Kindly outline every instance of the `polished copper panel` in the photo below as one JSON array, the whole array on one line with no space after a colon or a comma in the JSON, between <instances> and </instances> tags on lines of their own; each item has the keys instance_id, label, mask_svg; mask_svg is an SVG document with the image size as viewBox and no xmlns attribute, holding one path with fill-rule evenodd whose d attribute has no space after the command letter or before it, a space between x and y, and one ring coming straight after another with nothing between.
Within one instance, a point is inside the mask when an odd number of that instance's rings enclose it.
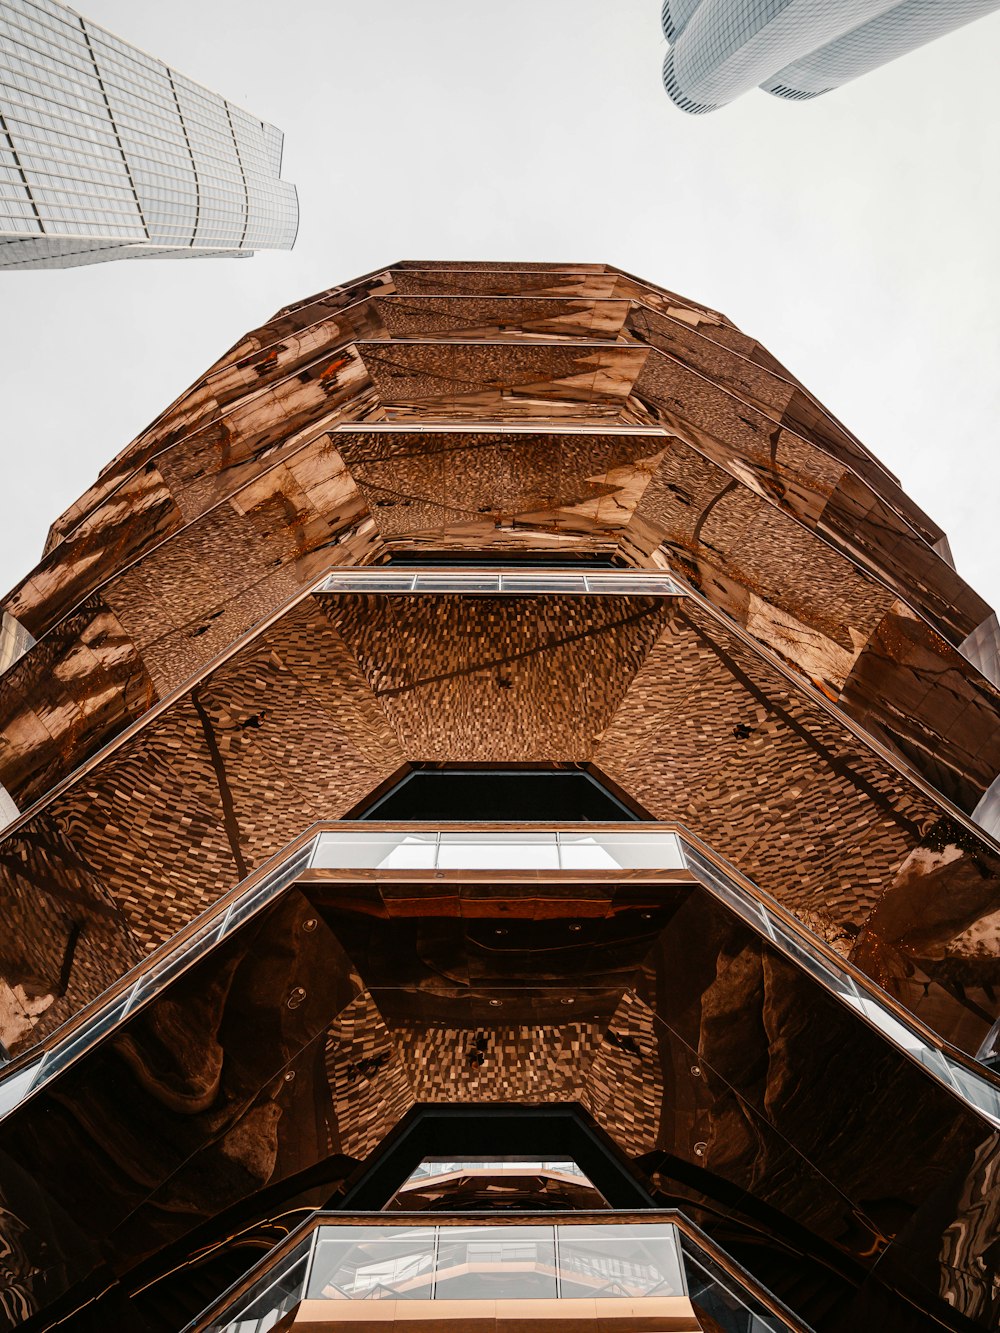
<instances>
[{"instance_id":1,"label":"polished copper panel","mask_svg":"<svg viewBox=\"0 0 1000 1333\"><path fill-rule=\"evenodd\" d=\"M95 1242L120 1275L228 1207L328 1159L327 1190L374 1150L409 1107L419 1103L579 1101L643 1171L666 1206L680 1206L723 1245L766 1226L774 1259L791 1243L855 1283L887 1259L918 1309L936 1310L941 1298L978 1320L990 1309L986 1266L996 1225L989 1184L1000 1136L701 889L676 876L585 882L415 872L371 881L311 877L234 935L96 1049L0 1124L0 1151L33 1183L16 1216L36 1219L25 1235L28 1301L96 1271ZM56 1270L40 1254L73 1256Z\"/></svg>"},{"instance_id":2,"label":"polished copper panel","mask_svg":"<svg viewBox=\"0 0 1000 1333\"><path fill-rule=\"evenodd\" d=\"M934 1032L973 1055L1000 1016L999 846L970 816L1000 774L1000 691L977 644L991 611L950 566L945 537L884 468L772 355L721 315L609 266L402 263L289 307L243 339L106 467L92 488L54 524L43 560L1 603L36 642L0 676L0 784L23 814L0 834L0 1041L22 1055L313 824L353 812L413 764L588 766L656 820L679 820ZM987 1326L997 1145L979 1120L855 1021L708 899L679 883L625 948L613 933L632 888L552 891L504 881L475 892L300 888L64 1075L4 1127L6 1243L18 1256L8 1309L41 1308L103 1272L121 1274L270 1186L331 1160L344 1181L412 1107L424 1102L579 1102L640 1165L663 1196L744 1237L773 1209L779 1249L804 1234L849 1285L874 1328L893 1286L938 1315L943 1304ZM323 593L318 584L330 569L413 559L590 560L671 572L686 596ZM580 946L551 955L546 932L581 924Z\"/></svg>"},{"instance_id":3,"label":"polished copper panel","mask_svg":"<svg viewBox=\"0 0 1000 1333\"><path fill-rule=\"evenodd\" d=\"M252 337L261 350L225 360L107 469L97 488L57 524L47 559L4 604L33 632L71 639L76 631L62 619L99 585L161 693L311 576L319 562L380 559L386 542L479 548L507 532L514 547L593 549L618 549L632 563L668 558L715 602L798 667L969 811L997 772L996 693L955 650L990 613L931 546L941 533L907 501L892 478L751 341L714 316L600 266L578 273L457 270L406 266L305 304ZM522 477L526 459L482 458L478 485L467 453L453 460L465 493L455 511L428 512L413 495L444 499L439 473L427 473L404 445L367 488L337 447L336 426L363 420L515 420L563 421L581 432L578 450L594 446L595 415L661 428L660 446L643 456L633 481L619 464L606 479L610 533L585 521L600 499L601 467L597 457L580 474L590 487L513 495L502 477L512 464ZM553 302L560 322L565 303L551 291L583 283L617 295L637 317L622 324L590 319L543 341L536 332L540 302ZM504 292L484 299L447 294L455 286ZM663 482L634 510L652 469ZM137 556L141 562L111 588L107 578ZM436 315L421 329L418 308L429 303ZM483 336L487 311L496 318L495 340ZM422 291L436 283L438 296L407 294L418 279ZM456 340L456 320L480 336ZM446 338L436 327L455 301ZM800 570L812 576L789 586L789 574ZM399 302L402 322L382 317ZM55 738L65 765L64 725Z\"/></svg>"},{"instance_id":4,"label":"polished copper panel","mask_svg":"<svg viewBox=\"0 0 1000 1333\"><path fill-rule=\"evenodd\" d=\"M68 941L81 920L100 915L122 935L118 954L129 959L162 941L315 819L345 814L407 762L591 762L657 818L682 820L949 1039L974 1052L998 1013L996 954L982 946L995 908L998 855L855 733L820 697L801 691L722 620L692 599L599 596L466 597L462 594L314 594L259 632L194 686L146 714L137 728L39 805L0 845L10 921L28 920L42 893L53 905L44 933L20 925L11 935L31 939L32 963L7 962L6 978L17 1020L5 1039L16 1050L31 1030L48 1031L100 986L81 993ZM922 903L917 918L888 904ZM27 999L45 1012L27 1015Z\"/></svg>"}]
</instances>

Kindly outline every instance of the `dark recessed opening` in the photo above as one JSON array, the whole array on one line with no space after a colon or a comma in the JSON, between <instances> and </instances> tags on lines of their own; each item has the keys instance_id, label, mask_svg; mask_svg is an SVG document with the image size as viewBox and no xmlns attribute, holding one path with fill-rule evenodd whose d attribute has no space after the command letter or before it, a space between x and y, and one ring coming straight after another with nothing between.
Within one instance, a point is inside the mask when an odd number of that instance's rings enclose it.
<instances>
[{"instance_id":1,"label":"dark recessed opening","mask_svg":"<svg viewBox=\"0 0 1000 1333\"><path fill-rule=\"evenodd\" d=\"M589 552L562 552L557 556L547 552L517 551L505 550L492 553L470 554L464 551L443 550L439 551L390 552L380 563L380 567L437 567L444 566L504 568L525 566L538 569L570 569L584 566L589 569L617 571L629 567L621 557Z\"/></svg>"},{"instance_id":2,"label":"dark recessed opening","mask_svg":"<svg viewBox=\"0 0 1000 1333\"><path fill-rule=\"evenodd\" d=\"M546 822L564 823L634 821L644 818L590 774L581 770L451 769L416 769L354 816L363 820L407 821Z\"/></svg>"},{"instance_id":3,"label":"dark recessed opening","mask_svg":"<svg viewBox=\"0 0 1000 1333\"><path fill-rule=\"evenodd\" d=\"M325 1206L334 1211L357 1212L382 1210L426 1156L550 1157L565 1154L573 1159L612 1208L634 1210L658 1206L644 1180L605 1132L578 1105L526 1106L496 1103L482 1104L416 1106L402 1118L355 1175L346 1190L338 1190Z\"/></svg>"}]
</instances>

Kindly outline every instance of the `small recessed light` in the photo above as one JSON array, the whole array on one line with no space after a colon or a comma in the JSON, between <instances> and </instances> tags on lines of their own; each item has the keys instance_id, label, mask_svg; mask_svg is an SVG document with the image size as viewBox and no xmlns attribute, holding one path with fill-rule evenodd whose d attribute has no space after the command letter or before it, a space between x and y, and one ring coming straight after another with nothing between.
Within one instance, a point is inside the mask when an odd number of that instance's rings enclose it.
<instances>
[{"instance_id":1,"label":"small recessed light","mask_svg":"<svg viewBox=\"0 0 1000 1333\"><path fill-rule=\"evenodd\" d=\"M494 998L489 1001L490 1007L500 1007L502 1004L502 1000Z\"/></svg>"},{"instance_id":2,"label":"small recessed light","mask_svg":"<svg viewBox=\"0 0 1000 1333\"><path fill-rule=\"evenodd\" d=\"M290 993L287 1000L287 1007L294 1009L298 1008L304 1001L307 993L305 989L301 987L296 987Z\"/></svg>"},{"instance_id":3,"label":"small recessed light","mask_svg":"<svg viewBox=\"0 0 1000 1333\"><path fill-rule=\"evenodd\" d=\"M319 921L315 918L308 918L303 923L302 929L307 932L313 932L317 927Z\"/></svg>"}]
</instances>

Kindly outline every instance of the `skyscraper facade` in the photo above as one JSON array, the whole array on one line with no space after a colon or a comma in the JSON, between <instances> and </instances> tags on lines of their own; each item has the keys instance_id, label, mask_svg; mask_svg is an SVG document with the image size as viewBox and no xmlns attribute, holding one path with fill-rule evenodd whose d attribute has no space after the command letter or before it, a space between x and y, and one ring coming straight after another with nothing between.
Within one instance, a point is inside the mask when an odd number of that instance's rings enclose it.
<instances>
[{"instance_id":1,"label":"skyscraper facade","mask_svg":"<svg viewBox=\"0 0 1000 1333\"><path fill-rule=\"evenodd\" d=\"M57 268L110 259L250 255L255 248L292 248L298 216L295 187L280 178L282 137L279 131L83 18L56 0L0 0L0 268Z\"/></svg>"},{"instance_id":2,"label":"skyscraper facade","mask_svg":"<svg viewBox=\"0 0 1000 1333\"><path fill-rule=\"evenodd\" d=\"M662 27L670 46L663 68L664 85L673 102L691 114L715 110L756 86L780 97L798 100L816 97L999 8L998 0L778 0L663 0Z\"/></svg>"},{"instance_id":3,"label":"skyscraper facade","mask_svg":"<svg viewBox=\"0 0 1000 1333\"><path fill-rule=\"evenodd\" d=\"M945 536L884 467L766 349L719 313L609 266L402 262L287 307L228 351L55 521L42 561L4 600L0 776L9 803L0 843L0 1031L9 1059L0 1073L0 1307L6 1327L263 1333L274 1328L685 1330L915 1333L995 1327L1000 1155L1000 854L990 803L1000 765L995 616L953 569Z\"/></svg>"}]
</instances>

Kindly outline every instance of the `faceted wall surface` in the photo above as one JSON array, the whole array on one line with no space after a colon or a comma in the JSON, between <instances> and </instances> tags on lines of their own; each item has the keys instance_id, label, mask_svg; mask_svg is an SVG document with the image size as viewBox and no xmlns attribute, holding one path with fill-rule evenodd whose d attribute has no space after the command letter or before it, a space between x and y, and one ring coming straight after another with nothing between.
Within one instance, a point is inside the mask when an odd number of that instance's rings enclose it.
<instances>
[{"instance_id":1,"label":"faceted wall surface","mask_svg":"<svg viewBox=\"0 0 1000 1333\"><path fill-rule=\"evenodd\" d=\"M761 346L719 314L608 266L403 262L287 308L236 346L104 469L92 488L55 522L41 563L2 601L11 663L0 677L0 781L15 816L0 834L0 1040L20 1059L317 821L348 817L416 765L584 767L647 819L679 822L958 1053L975 1056L1000 1015L1000 850L991 833L1000 751L996 616L951 567L946 537L875 457ZM32 1166L37 1188L21 1183L18 1218L75 1214L77 1190L45 1178L64 1153L90 1161L87 1189L102 1193L97 1248L121 1274L242 1200L337 1156L343 1181L410 1109L432 1101L572 1101L585 1109L662 1194L712 1213L745 1197L785 1240L800 1228L853 1291L879 1259L900 1288L912 1280L973 1321L988 1319L990 1194L997 1135L911 1064L887 1064L882 1042L698 894L677 894L612 967L615 980L589 1015L423 1011L419 975L407 999L391 977L428 912L393 936L379 908L341 905L303 887L275 908L258 934L226 943L188 991L164 1000L46 1091L47 1121L19 1109L0 1150ZM337 567L411 568L415 562L666 571L682 594L601 593L332 592L321 581ZM27 1307L65 1298L98 1261L75 1259L42 1280L36 1256L19 1281ZM439 965L467 979L481 966L441 925ZM556 977L564 995L584 986L596 956L582 951ZM483 1028L485 1067L469 1061L465 1036ZM290 1016L277 998L302 986L310 1001ZM278 1079L278 1050L296 1078Z\"/></svg>"}]
</instances>

